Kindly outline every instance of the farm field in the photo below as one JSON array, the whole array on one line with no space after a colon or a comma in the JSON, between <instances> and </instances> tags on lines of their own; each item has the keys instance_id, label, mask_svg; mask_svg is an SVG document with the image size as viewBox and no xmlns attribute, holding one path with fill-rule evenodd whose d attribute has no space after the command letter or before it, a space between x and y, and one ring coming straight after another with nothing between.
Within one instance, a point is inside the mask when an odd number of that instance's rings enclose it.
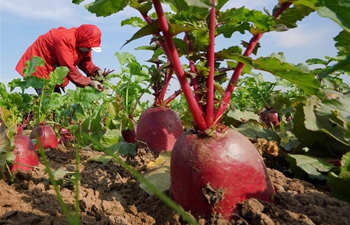
<instances>
[{"instance_id":1,"label":"farm field","mask_svg":"<svg viewBox=\"0 0 350 225\"><path fill-rule=\"evenodd\" d=\"M148 195L144 190L139 187L139 182L126 169L114 162L104 163L88 161L88 159L104 153L88 150L80 150L81 160L79 171L81 171L80 194L81 224L143 224L147 225L156 224L185 224L183 220L163 202L156 197ZM321 187L317 189L311 184L303 180L287 178L280 172L272 169L267 169L277 193L275 197L275 204L273 204L255 199L249 199L240 204L236 217L230 222L217 217L206 223L199 219L199 224L301 224L305 225L320 224L327 224L342 225L350 223L350 204L331 197L329 191ZM38 169L28 172L17 172L15 182L11 183L6 179L0 181L0 224L26 224L30 225L39 224L63 225L68 223L61 211L54 192L41 163ZM62 166L73 172L75 163L75 149L60 145L56 148L46 150L52 168L57 169ZM139 148L136 157L125 160L140 171L144 171L147 163L153 160L157 157L145 148ZM72 209L75 200L73 187L65 183L60 189L63 198Z\"/></svg>"},{"instance_id":2,"label":"farm field","mask_svg":"<svg viewBox=\"0 0 350 225\"><path fill-rule=\"evenodd\" d=\"M145 65L129 52L114 52L120 64L120 70L97 68L87 74L90 85L58 93L54 91L70 78L68 67L58 66L46 77L36 77L37 68L46 64L45 60L37 55L26 61L23 78L15 78L6 85L0 82L0 224L175 224L282 224L333 225L350 223L350 85L343 78L350 75L349 22L350 0L339 1L315 0L278 1L273 9L260 11L246 8L225 8L228 1L182 0L122 1L117 3L107 0L85 4L86 10L100 17L106 17L130 7L136 15L121 21L121 26L131 26L139 29L123 46L141 38L148 37L150 42L135 49L152 52ZM291 29L298 29L297 25L312 12L329 19L343 30L334 34L334 46L338 51L336 56L321 56L296 64L287 62L284 52L273 52L266 56L257 56L260 47L260 39L270 32L287 32ZM252 38L216 50L217 37L229 39L239 33L248 35ZM266 81L266 73L274 76L274 80ZM35 88L38 94L29 94L27 90ZM175 81L177 90L170 91L170 87ZM146 94L151 100L141 101ZM73 0L78 5L85 0ZM83 48L73 47L77 52Z\"/></svg>"}]
</instances>

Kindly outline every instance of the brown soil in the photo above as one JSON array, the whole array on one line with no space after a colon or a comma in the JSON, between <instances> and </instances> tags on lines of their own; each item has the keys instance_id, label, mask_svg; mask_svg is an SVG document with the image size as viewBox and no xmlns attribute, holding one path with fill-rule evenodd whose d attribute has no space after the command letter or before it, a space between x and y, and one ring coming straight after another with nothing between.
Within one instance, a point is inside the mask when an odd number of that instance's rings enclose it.
<instances>
[{"instance_id":1,"label":"brown soil","mask_svg":"<svg viewBox=\"0 0 350 225\"><path fill-rule=\"evenodd\" d=\"M185 224L179 216L155 196L150 196L139 187L139 182L125 169L114 162L102 163L87 160L92 157L103 153L90 150L80 150L80 180L79 194L81 217L81 224L142 224L146 225L153 224ZM198 219L200 224L304 224L337 224L341 225L350 224L350 204L331 197L327 190L319 191L311 184L303 180L286 178L281 172L271 169L267 169L276 189L275 204L260 201L256 199L250 199L241 203L232 221L228 221L218 218L214 218L210 221ZM15 224L24 224L28 225L47 224L55 225L68 224L67 220L63 215L58 203L53 187L48 180L48 175L43 171L44 166L40 165L40 169L28 172L16 172L14 182L10 182L8 177L0 181L0 225ZM74 171L75 159L75 150L69 147L59 146L58 148L46 151L52 169L56 170L62 166L70 171ZM127 160L132 166L142 172L148 162L153 161L156 157L144 148L139 148L137 157ZM75 199L74 186L69 183L69 173L60 187L60 192L69 209L73 211Z\"/></svg>"}]
</instances>

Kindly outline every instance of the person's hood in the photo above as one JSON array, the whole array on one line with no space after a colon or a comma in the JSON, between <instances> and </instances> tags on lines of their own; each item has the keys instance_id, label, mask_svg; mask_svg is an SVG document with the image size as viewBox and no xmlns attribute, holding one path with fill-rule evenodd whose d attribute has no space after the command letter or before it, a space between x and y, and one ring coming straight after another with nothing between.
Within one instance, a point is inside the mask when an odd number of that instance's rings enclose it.
<instances>
[{"instance_id":1,"label":"person's hood","mask_svg":"<svg viewBox=\"0 0 350 225\"><path fill-rule=\"evenodd\" d=\"M102 35L100 30L97 26L89 24L84 24L77 28L76 33L77 46L80 47L93 48L100 47L101 41L101 35Z\"/></svg>"}]
</instances>

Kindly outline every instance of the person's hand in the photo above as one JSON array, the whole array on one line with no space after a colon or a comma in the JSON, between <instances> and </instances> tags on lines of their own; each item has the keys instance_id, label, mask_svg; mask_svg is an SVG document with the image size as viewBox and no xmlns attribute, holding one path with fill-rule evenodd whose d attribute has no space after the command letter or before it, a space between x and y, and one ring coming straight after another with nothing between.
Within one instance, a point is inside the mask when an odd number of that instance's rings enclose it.
<instances>
[{"instance_id":1,"label":"person's hand","mask_svg":"<svg viewBox=\"0 0 350 225\"><path fill-rule=\"evenodd\" d=\"M100 82L101 83L103 83L104 79L104 74L103 74L104 72L100 69L95 71L95 74L92 78L92 79Z\"/></svg>"},{"instance_id":2,"label":"person's hand","mask_svg":"<svg viewBox=\"0 0 350 225\"><path fill-rule=\"evenodd\" d=\"M97 69L95 73L96 75L97 76L104 76L104 72L100 69L98 71Z\"/></svg>"},{"instance_id":3,"label":"person's hand","mask_svg":"<svg viewBox=\"0 0 350 225\"><path fill-rule=\"evenodd\" d=\"M102 90L103 92L103 86L100 82L95 80L91 80L89 84L89 86L90 86L101 92Z\"/></svg>"}]
</instances>

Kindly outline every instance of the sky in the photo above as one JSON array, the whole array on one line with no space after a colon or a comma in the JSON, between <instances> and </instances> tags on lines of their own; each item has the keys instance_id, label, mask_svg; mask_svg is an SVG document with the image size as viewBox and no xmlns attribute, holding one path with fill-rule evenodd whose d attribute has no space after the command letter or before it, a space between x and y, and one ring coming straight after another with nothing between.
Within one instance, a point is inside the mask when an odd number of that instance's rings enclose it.
<instances>
[{"instance_id":1,"label":"sky","mask_svg":"<svg viewBox=\"0 0 350 225\"><path fill-rule=\"evenodd\" d=\"M151 52L145 51L135 50L136 46L147 45L150 41L150 37L145 37L130 43L122 48L123 44L138 30L129 26L121 26L121 21L132 16L139 16L137 11L131 8L127 8L121 12L107 17L97 17L85 9L84 4L92 1L86 1L78 5L73 4L71 0L2 0L0 7L0 47L1 51L0 60L0 81L6 85L10 80L21 77L14 69L18 61L29 46L34 42L37 37L51 29L61 26L68 28L80 26L82 24L94 24L99 27L102 33L102 52L97 53L93 52L93 62L101 68L113 69L118 72L120 67L114 52L129 52L135 55L141 64L145 64L145 61L151 56ZM340 26L329 19L318 16L317 13L312 13L309 17L298 23L298 27L285 32L273 32L265 34L260 41L261 47L258 55L253 57L266 56L276 52L283 52L288 63L303 63L310 58L324 58L324 56L336 56L337 50L334 46L334 36L338 34L341 30ZM278 0L261 0L239 1L230 0L225 7L228 8L244 6L248 8L262 10L265 8L271 12ZM251 36L249 35L235 35L231 38L218 41L215 46L216 50L239 44L241 40L249 41ZM346 76L343 81L350 83L350 77ZM68 89L75 89L75 85L69 84ZM172 87L176 88L177 83L174 83Z\"/></svg>"}]
</instances>

